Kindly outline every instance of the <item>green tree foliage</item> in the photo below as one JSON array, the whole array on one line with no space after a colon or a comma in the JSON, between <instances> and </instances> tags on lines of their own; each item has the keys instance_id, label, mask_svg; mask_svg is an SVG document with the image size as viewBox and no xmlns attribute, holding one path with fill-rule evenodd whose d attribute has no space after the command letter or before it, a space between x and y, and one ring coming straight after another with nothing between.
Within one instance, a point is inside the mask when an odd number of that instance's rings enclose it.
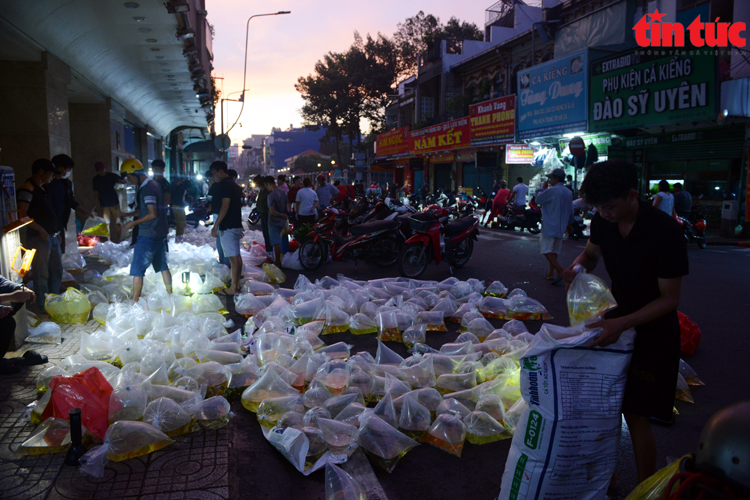
<instances>
[{"instance_id":1,"label":"green tree foliage","mask_svg":"<svg viewBox=\"0 0 750 500\"><path fill-rule=\"evenodd\" d=\"M405 77L417 74L418 56L429 48L437 40L444 39L451 40L448 44L449 52L458 52L461 40L483 40L483 32L475 24L460 20L454 16L443 26L438 17L419 11L415 16L407 18L404 22L397 25L397 31L393 34L393 39L400 53L402 72L399 76L399 81Z\"/></svg>"}]
</instances>

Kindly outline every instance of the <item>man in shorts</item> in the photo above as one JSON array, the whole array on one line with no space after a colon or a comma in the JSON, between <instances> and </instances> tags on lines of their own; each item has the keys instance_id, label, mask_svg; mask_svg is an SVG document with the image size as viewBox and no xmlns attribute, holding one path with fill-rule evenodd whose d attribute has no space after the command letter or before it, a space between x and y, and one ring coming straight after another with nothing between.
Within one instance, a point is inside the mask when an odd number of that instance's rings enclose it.
<instances>
[{"instance_id":1,"label":"man in shorts","mask_svg":"<svg viewBox=\"0 0 750 500\"><path fill-rule=\"evenodd\" d=\"M242 188L235 183L229 175L227 164L221 160L212 162L210 169L213 178L218 185L217 195L221 201L218 215L211 232L213 237L219 236L224 255L230 261L232 281L230 286L219 295L230 296L236 295L239 291L242 267L242 262L240 254L240 241L243 236L243 231L241 210L242 206Z\"/></svg>"},{"instance_id":2,"label":"man in shorts","mask_svg":"<svg viewBox=\"0 0 750 500\"><path fill-rule=\"evenodd\" d=\"M125 232L137 226L140 232L134 247L134 253L129 275L133 276L133 301L137 302L140 297L143 285L143 278L147 269L151 265L156 273L161 273L167 293L172 294L172 279L167 260L167 236L168 232L167 213L162 190L158 183L146 175L143 165L136 159L128 159L121 165L121 172L129 182L139 187L137 200L138 218L125 224L123 228ZM122 217L133 216L135 212L123 214Z\"/></svg>"},{"instance_id":3,"label":"man in shorts","mask_svg":"<svg viewBox=\"0 0 750 500\"><path fill-rule=\"evenodd\" d=\"M562 243L572 212L572 193L564 186L565 172L562 168L557 168L547 175L549 179L549 188L545 190L536 197L536 202L542 209L542 228L540 236L540 253L549 261L549 269L545 278L556 284L562 280L564 270L557 259L562 247ZM557 277L553 276L556 270Z\"/></svg>"},{"instance_id":4,"label":"man in shorts","mask_svg":"<svg viewBox=\"0 0 750 500\"><path fill-rule=\"evenodd\" d=\"M92 182L92 186L95 194L94 208L91 210L100 213L105 220L109 223L110 229L110 238L114 243L119 243L120 239L119 230L119 219L121 214L119 197L115 187L119 184L127 184L127 181L113 172L107 172L104 162L97 162L93 165L97 173Z\"/></svg>"},{"instance_id":5,"label":"man in shorts","mask_svg":"<svg viewBox=\"0 0 750 500\"><path fill-rule=\"evenodd\" d=\"M635 328L637 334L626 386L622 410L630 432L635 455L639 483L656 472L656 443L649 419L671 422L674 396L680 357L680 327L677 314L680 296L682 277L688 274L688 257L682 229L673 218L647 203L639 201L637 167L624 161L613 160L593 164L581 186L583 197L598 210L591 223L591 236L584 251L563 274L568 286L575 276L574 266L579 263L590 272L602 258L612 282L612 292L619 307L605 315L605 319L592 323L588 327L604 329L592 346L606 346L614 343L626 329Z\"/></svg>"}]
</instances>

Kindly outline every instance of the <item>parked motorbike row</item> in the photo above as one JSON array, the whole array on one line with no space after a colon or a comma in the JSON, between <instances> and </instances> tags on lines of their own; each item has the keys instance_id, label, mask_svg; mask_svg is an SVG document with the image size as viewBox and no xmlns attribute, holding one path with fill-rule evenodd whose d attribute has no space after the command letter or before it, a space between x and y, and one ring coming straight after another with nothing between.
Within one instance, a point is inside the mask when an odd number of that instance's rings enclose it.
<instances>
[{"instance_id":1,"label":"parked motorbike row","mask_svg":"<svg viewBox=\"0 0 750 500\"><path fill-rule=\"evenodd\" d=\"M326 261L365 260L381 267L388 267L398 264L399 271L404 277L415 278L421 276L432 260L437 264L446 261L453 268L463 267L469 260L473 250L473 242L477 240L479 220L473 213L463 215L458 206L427 205L421 212L412 204L404 204L396 200L361 197L354 200L347 199L322 211L322 215L312 226L311 230L300 243L299 252L300 263L306 270L315 271ZM253 225L258 214L253 205L248 222Z\"/></svg>"}]
</instances>

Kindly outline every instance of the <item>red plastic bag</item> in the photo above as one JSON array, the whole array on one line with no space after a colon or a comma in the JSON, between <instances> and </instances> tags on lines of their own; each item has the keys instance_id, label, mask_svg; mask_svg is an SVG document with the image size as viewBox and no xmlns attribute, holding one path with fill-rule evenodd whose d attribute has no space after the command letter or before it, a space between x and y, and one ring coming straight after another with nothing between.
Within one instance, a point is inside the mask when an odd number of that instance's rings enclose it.
<instances>
[{"instance_id":1,"label":"red plastic bag","mask_svg":"<svg viewBox=\"0 0 750 500\"><path fill-rule=\"evenodd\" d=\"M80 408L83 426L101 439L104 439L108 426L108 419L110 396L113 390L110 384L97 368L93 367L69 377L59 376L53 377L49 383L51 398L42 415L42 420L53 417L69 420L69 409Z\"/></svg>"},{"instance_id":2,"label":"red plastic bag","mask_svg":"<svg viewBox=\"0 0 750 500\"><path fill-rule=\"evenodd\" d=\"M697 324L691 320L690 320L688 316L678 311L678 315L681 332L681 352L682 356L692 356L699 345L701 338L701 332Z\"/></svg>"}]
</instances>

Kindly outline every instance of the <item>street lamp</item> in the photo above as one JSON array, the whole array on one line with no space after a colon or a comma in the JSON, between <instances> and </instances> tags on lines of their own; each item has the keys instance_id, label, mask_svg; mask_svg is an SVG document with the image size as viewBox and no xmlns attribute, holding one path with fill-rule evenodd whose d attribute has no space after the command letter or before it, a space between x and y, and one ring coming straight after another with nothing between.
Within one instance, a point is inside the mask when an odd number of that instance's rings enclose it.
<instances>
[{"instance_id":1,"label":"street lamp","mask_svg":"<svg viewBox=\"0 0 750 500\"><path fill-rule=\"evenodd\" d=\"M268 13L256 15L251 16L247 21L246 30L246 34L245 55L243 71L243 88L242 95L239 99L244 102L245 93L246 85L246 76L247 56L247 52L249 33L249 24L250 20L256 17L272 16L290 14L292 11L280 11L273 13Z\"/></svg>"}]
</instances>

